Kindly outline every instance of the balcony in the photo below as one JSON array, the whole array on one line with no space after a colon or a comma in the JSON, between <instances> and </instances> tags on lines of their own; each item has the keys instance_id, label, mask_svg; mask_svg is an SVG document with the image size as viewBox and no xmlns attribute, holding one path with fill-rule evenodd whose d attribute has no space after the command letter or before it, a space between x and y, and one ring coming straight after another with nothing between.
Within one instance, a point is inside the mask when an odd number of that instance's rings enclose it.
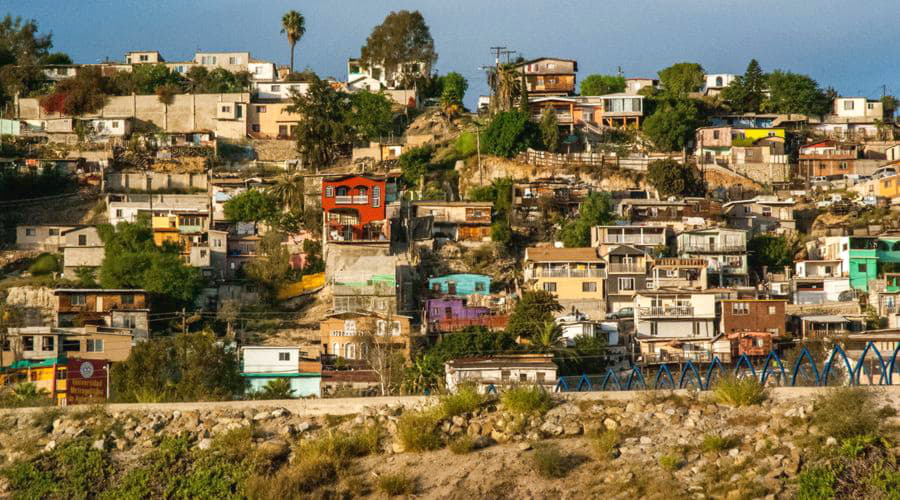
<instances>
[{"instance_id":1,"label":"balcony","mask_svg":"<svg viewBox=\"0 0 900 500\"><path fill-rule=\"evenodd\" d=\"M364 205L368 204L368 195L336 195L335 198L335 204L340 205Z\"/></svg>"},{"instance_id":2,"label":"balcony","mask_svg":"<svg viewBox=\"0 0 900 500\"><path fill-rule=\"evenodd\" d=\"M638 307L638 318L663 317L677 318L684 317L694 317L694 308L691 306L653 306L649 307Z\"/></svg>"},{"instance_id":3,"label":"balcony","mask_svg":"<svg viewBox=\"0 0 900 500\"><path fill-rule=\"evenodd\" d=\"M610 263L607 269L610 274L618 273L641 274L645 273L646 269L644 264L624 263Z\"/></svg>"},{"instance_id":4,"label":"balcony","mask_svg":"<svg viewBox=\"0 0 900 500\"><path fill-rule=\"evenodd\" d=\"M731 362L731 355L727 353L714 353L707 351L684 351L677 353L663 352L642 354L640 360L641 365L642 364L682 363L688 360L694 363L707 363L712 362L713 357L718 356L720 361L726 363Z\"/></svg>"},{"instance_id":5,"label":"balcony","mask_svg":"<svg viewBox=\"0 0 900 500\"><path fill-rule=\"evenodd\" d=\"M508 323L509 316L505 315L500 315L496 316L485 316L477 318L457 319L446 319L429 322L429 333L445 333L459 331L472 326L482 326L492 330L500 330L505 329Z\"/></svg>"},{"instance_id":6,"label":"balcony","mask_svg":"<svg viewBox=\"0 0 900 500\"><path fill-rule=\"evenodd\" d=\"M606 278L607 274L605 269L555 269L537 268L533 270L532 277L535 278Z\"/></svg>"},{"instance_id":7,"label":"balcony","mask_svg":"<svg viewBox=\"0 0 900 500\"><path fill-rule=\"evenodd\" d=\"M665 244L665 238L662 236L643 234L645 235L635 234L607 234L604 240L604 244L626 244L652 246L663 245Z\"/></svg>"},{"instance_id":8,"label":"balcony","mask_svg":"<svg viewBox=\"0 0 900 500\"><path fill-rule=\"evenodd\" d=\"M390 237L389 232L384 232L381 224L352 225L336 224L329 224L328 237L328 241L339 242L372 242L376 241L385 242L390 242Z\"/></svg>"},{"instance_id":9,"label":"balcony","mask_svg":"<svg viewBox=\"0 0 900 500\"><path fill-rule=\"evenodd\" d=\"M746 245L726 245L722 244L710 245L702 245L688 244L683 247L682 251L689 253L742 253L746 252Z\"/></svg>"}]
</instances>

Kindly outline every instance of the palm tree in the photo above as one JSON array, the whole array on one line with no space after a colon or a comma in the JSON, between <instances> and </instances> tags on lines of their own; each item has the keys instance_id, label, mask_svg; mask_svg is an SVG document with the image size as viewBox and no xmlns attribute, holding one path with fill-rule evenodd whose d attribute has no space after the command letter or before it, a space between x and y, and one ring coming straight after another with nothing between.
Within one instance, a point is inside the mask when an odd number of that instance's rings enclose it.
<instances>
[{"instance_id":1,"label":"palm tree","mask_svg":"<svg viewBox=\"0 0 900 500\"><path fill-rule=\"evenodd\" d=\"M285 33L291 48L290 69L292 74L294 71L294 49L296 44L305 35L305 18L300 12L292 10L283 15L282 20L282 26L281 33Z\"/></svg>"},{"instance_id":2,"label":"palm tree","mask_svg":"<svg viewBox=\"0 0 900 500\"><path fill-rule=\"evenodd\" d=\"M290 211L301 210L304 206L304 178L299 173L293 172L284 172L277 177L274 184L267 189L268 193L275 197L282 207L286 208Z\"/></svg>"},{"instance_id":3,"label":"palm tree","mask_svg":"<svg viewBox=\"0 0 900 500\"><path fill-rule=\"evenodd\" d=\"M561 326L554 321L550 320L544 322L541 326L540 330L533 335L530 340L530 344L537 350L541 352L552 352L566 348L566 342L563 336Z\"/></svg>"}]
</instances>

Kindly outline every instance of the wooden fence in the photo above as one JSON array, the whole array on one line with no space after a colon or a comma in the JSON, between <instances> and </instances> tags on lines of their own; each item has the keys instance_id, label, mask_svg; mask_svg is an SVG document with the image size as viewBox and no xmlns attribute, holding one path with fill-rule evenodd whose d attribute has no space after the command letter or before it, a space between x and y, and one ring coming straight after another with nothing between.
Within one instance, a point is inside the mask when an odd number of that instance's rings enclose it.
<instances>
[{"instance_id":1,"label":"wooden fence","mask_svg":"<svg viewBox=\"0 0 900 500\"><path fill-rule=\"evenodd\" d=\"M518 161L532 165L543 167L610 167L640 171L646 171L650 162L661 159L673 159L679 162L683 161L681 155L654 155L635 157L623 157L591 152L559 154L529 149L516 156Z\"/></svg>"}]
</instances>

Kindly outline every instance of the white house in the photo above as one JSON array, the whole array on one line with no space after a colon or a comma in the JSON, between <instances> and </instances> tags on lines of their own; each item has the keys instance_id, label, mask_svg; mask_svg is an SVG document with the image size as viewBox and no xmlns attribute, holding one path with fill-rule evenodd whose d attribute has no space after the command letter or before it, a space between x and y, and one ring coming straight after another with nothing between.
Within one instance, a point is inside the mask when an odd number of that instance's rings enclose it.
<instances>
[{"instance_id":1,"label":"white house","mask_svg":"<svg viewBox=\"0 0 900 500\"><path fill-rule=\"evenodd\" d=\"M801 278L824 277L840 277L844 275L842 268L842 260L834 259L836 260L809 260L799 261L795 263L796 276Z\"/></svg>"},{"instance_id":2,"label":"white house","mask_svg":"<svg viewBox=\"0 0 900 500\"><path fill-rule=\"evenodd\" d=\"M707 74L705 77L705 81L703 89L703 94L710 96L714 96L719 94L735 80L739 76L735 74Z\"/></svg>"},{"instance_id":3,"label":"white house","mask_svg":"<svg viewBox=\"0 0 900 500\"><path fill-rule=\"evenodd\" d=\"M724 361L730 358L730 342L717 332L716 297L714 293L668 289L670 290L642 291L635 296L635 336L638 342L643 361L649 363L676 360L708 361L716 354Z\"/></svg>"},{"instance_id":4,"label":"white house","mask_svg":"<svg viewBox=\"0 0 900 500\"><path fill-rule=\"evenodd\" d=\"M308 91L310 84L305 82L287 82L267 80L268 81L254 81L250 84L254 95L254 100L287 100L291 98L294 91L302 95Z\"/></svg>"},{"instance_id":5,"label":"white house","mask_svg":"<svg viewBox=\"0 0 900 500\"><path fill-rule=\"evenodd\" d=\"M282 379L289 380L294 397L321 396L321 372L307 372L300 369L302 353L299 347L289 346L246 346L241 348L241 376L246 379L251 392L259 391L272 381Z\"/></svg>"},{"instance_id":6,"label":"white house","mask_svg":"<svg viewBox=\"0 0 900 500\"><path fill-rule=\"evenodd\" d=\"M460 384L474 384L480 392L486 392L492 385L498 390L505 386L522 385L538 385L551 391L557 382L557 366L552 362L553 354L523 354L497 356L486 358L463 358L451 360L445 363L445 378L447 389L453 393Z\"/></svg>"}]
</instances>

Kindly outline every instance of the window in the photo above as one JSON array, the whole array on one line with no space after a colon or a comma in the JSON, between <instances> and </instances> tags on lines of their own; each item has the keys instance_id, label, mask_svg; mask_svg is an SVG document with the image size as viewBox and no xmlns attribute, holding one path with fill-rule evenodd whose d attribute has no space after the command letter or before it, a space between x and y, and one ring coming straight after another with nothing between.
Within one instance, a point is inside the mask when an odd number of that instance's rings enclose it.
<instances>
[{"instance_id":1,"label":"window","mask_svg":"<svg viewBox=\"0 0 900 500\"><path fill-rule=\"evenodd\" d=\"M231 111L231 107L226 105L224 105L221 107L221 111L224 113L230 113Z\"/></svg>"},{"instance_id":2,"label":"window","mask_svg":"<svg viewBox=\"0 0 900 500\"><path fill-rule=\"evenodd\" d=\"M184 73L185 71L185 67L182 65L178 65L180 66L176 66L176 72L180 73Z\"/></svg>"},{"instance_id":3,"label":"window","mask_svg":"<svg viewBox=\"0 0 900 500\"><path fill-rule=\"evenodd\" d=\"M749 304L745 303L732 303L732 315L749 315Z\"/></svg>"},{"instance_id":4,"label":"window","mask_svg":"<svg viewBox=\"0 0 900 500\"><path fill-rule=\"evenodd\" d=\"M501 370L501 380L504 381L508 381L510 378L510 371L508 370Z\"/></svg>"},{"instance_id":5,"label":"window","mask_svg":"<svg viewBox=\"0 0 900 500\"><path fill-rule=\"evenodd\" d=\"M35 236L36 232L35 228L26 228L26 236Z\"/></svg>"},{"instance_id":6,"label":"window","mask_svg":"<svg viewBox=\"0 0 900 500\"><path fill-rule=\"evenodd\" d=\"M70 296L70 305L85 305L86 303L86 296L83 294L74 294Z\"/></svg>"},{"instance_id":7,"label":"window","mask_svg":"<svg viewBox=\"0 0 900 500\"><path fill-rule=\"evenodd\" d=\"M872 110L874 109L874 103L867 103L867 109Z\"/></svg>"},{"instance_id":8,"label":"window","mask_svg":"<svg viewBox=\"0 0 900 500\"><path fill-rule=\"evenodd\" d=\"M699 322L693 322L693 335L698 337L701 333L701 323Z\"/></svg>"},{"instance_id":9,"label":"window","mask_svg":"<svg viewBox=\"0 0 900 500\"><path fill-rule=\"evenodd\" d=\"M485 283L483 282L476 282L475 285L475 291L480 292L482 292L486 290Z\"/></svg>"},{"instance_id":10,"label":"window","mask_svg":"<svg viewBox=\"0 0 900 500\"><path fill-rule=\"evenodd\" d=\"M266 106L256 106L256 112L259 113L265 113L266 111Z\"/></svg>"},{"instance_id":11,"label":"window","mask_svg":"<svg viewBox=\"0 0 900 500\"><path fill-rule=\"evenodd\" d=\"M86 352L104 352L104 339L86 339Z\"/></svg>"},{"instance_id":12,"label":"window","mask_svg":"<svg viewBox=\"0 0 900 500\"><path fill-rule=\"evenodd\" d=\"M722 87L723 85L723 79L721 76L717 76L715 80L715 86L718 87Z\"/></svg>"},{"instance_id":13,"label":"window","mask_svg":"<svg viewBox=\"0 0 900 500\"><path fill-rule=\"evenodd\" d=\"M858 271L862 273L868 272L867 271L867 264L861 263L859 264L858 265Z\"/></svg>"},{"instance_id":14,"label":"window","mask_svg":"<svg viewBox=\"0 0 900 500\"><path fill-rule=\"evenodd\" d=\"M653 336L657 336L658 334L658 323L656 322L651 322L650 325L650 335Z\"/></svg>"},{"instance_id":15,"label":"window","mask_svg":"<svg viewBox=\"0 0 900 500\"><path fill-rule=\"evenodd\" d=\"M133 305L135 301L134 299L135 299L134 295L128 294L126 294L121 296L121 302L122 304Z\"/></svg>"},{"instance_id":16,"label":"window","mask_svg":"<svg viewBox=\"0 0 900 500\"><path fill-rule=\"evenodd\" d=\"M544 372L537 372L536 375L536 379L538 383L544 383L546 379L546 373Z\"/></svg>"},{"instance_id":17,"label":"window","mask_svg":"<svg viewBox=\"0 0 900 500\"><path fill-rule=\"evenodd\" d=\"M596 292L597 290L597 283L595 282L583 282L582 285L582 291L585 292Z\"/></svg>"},{"instance_id":18,"label":"window","mask_svg":"<svg viewBox=\"0 0 900 500\"><path fill-rule=\"evenodd\" d=\"M149 56L147 55L141 55L140 54L139 59L141 62L145 62L149 61Z\"/></svg>"},{"instance_id":19,"label":"window","mask_svg":"<svg viewBox=\"0 0 900 500\"><path fill-rule=\"evenodd\" d=\"M839 163L839 169L844 170L846 170L848 167L848 163L843 161Z\"/></svg>"},{"instance_id":20,"label":"window","mask_svg":"<svg viewBox=\"0 0 900 500\"><path fill-rule=\"evenodd\" d=\"M280 92L280 85L271 85L271 91L274 92Z\"/></svg>"},{"instance_id":21,"label":"window","mask_svg":"<svg viewBox=\"0 0 900 500\"><path fill-rule=\"evenodd\" d=\"M251 130L254 132L260 132L260 125L258 124L252 124L251 126Z\"/></svg>"},{"instance_id":22,"label":"window","mask_svg":"<svg viewBox=\"0 0 900 500\"><path fill-rule=\"evenodd\" d=\"M238 64L237 59L238 58L231 56L233 57L229 57L229 64L232 65Z\"/></svg>"},{"instance_id":23,"label":"window","mask_svg":"<svg viewBox=\"0 0 900 500\"><path fill-rule=\"evenodd\" d=\"M618 278L618 291L635 291L635 278Z\"/></svg>"},{"instance_id":24,"label":"window","mask_svg":"<svg viewBox=\"0 0 900 500\"><path fill-rule=\"evenodd\" d=\"M720 133L718 130L714 130L713 133L713 138L714 140L718 140L720 135Z\"/></svg>"},{"instance_id":25,"label":"window","mask_svg":"<svg viewBox=\"0 0 900 500\"><path fill-rule=\"evenodd\" d=\"M543 283L543 290L547 292L555 293L557 290L557 284L554 282L547 282Z\"/></svg>"},{"instance_id":26,"label":"window","mask_svg":"<svg viewBox=\"0 0 900 500\"><path fill-rule=\"evenodd\" d=\"M81 345L80 340L76 339L70 339L63 337L61 345L63 352L76 352L81 350Z\"/></svg>"},{"instance_id":27,"label":"window","mask_svg":"<svg viewBox=\"0 0 900 500\"><path fill-rule=\"evenodd\" d=\"M288 135L288 126L286 125L279 125L279 129L278 136L281 137L287 137Z\"/></svg>"},{"instance_id":28,"label":"window","mask_svg":"<svg viewBox=\"0 0 900 500\"><path fill-rule=\"evenodd\" d=\"M765 206L763 206L761 212L762 210L762 215L765 217L771 217L772 215L772 211L771 207Z\"/></svg>"},{"instance_id":29,"label":"window","mask_svg":"<svg viewBox=\"0 0 900 500\"><path fill-rule=\"evenodd\" d=\"M48 231L49 236L58 236L59 234L59 229L57 228L50 228Z\"/></svg>"},{"instance_id":30,"label":"window","mask_svg":"<svg viewBox=\"0 0 900 500\"><path fill-rule=\"evenodd\" d=\"M374 186L372 189L372 193L371 206L376 208L381 206L380 200L381 194L380 190L380 186Z\"/></svg>"},{"instance_id":31,"label":"window","mask_svg":"<svg viewBox=\"0 0 900 500\"><path fill-rule=\"evenodd\" d=\"M771 315L775 315L776 313L776 307L774 306L768 306L768 314Z\"/></svg>"},{"instance_id":32,"label":"window","mask_svg":"<svg viewBox=\"0 0 900 500\"><path fill-rule=\"evenodd\" d=\"M24 336L23 339L23 350L26 351L33 351L34 349L34 337L32 336Z\"/></svg>"},{"instance_id":33,"label":"window","mask_svg":"<svg viewBox=\"0 0 900 500\"><path fill-rule=\"evenodd\" d=\"M87 244L87 239L86 235L78 235L78 245L81 246L86 246Z\"/></svg>"},{"instance_id":34,"label":"window","mask_svg":"<svg viewBox=\"0 0 900 500\"><path fill-rule=\"evenodd\" d=\"M240 105L236 105L235 108L235 117L239 119L240 118L242 118L242 106Z\"/></svg>"},{"instance_id":35,"label":"window","mask_svg":"<svg viewBox=\"0 0 900 500\"><path fill-rule=\"evenodd\" d=\"M854 108L854 102L851 100L847 100L843 101L843 106L844 110L853 110Z\"/></svg>"},{"instance_id":36,"label":"window","mask_svg":"<svg viewBox=\"0 0 900 500\"><path fill-rule=\"evenodd\" d=\"M432 291L436 292L440 292L441 290L441 284L438 282L434 282L431 287Z\"/></svg>"},{"instance_id":37,"label":"window","mask_svg":"<svg viewBox=\"0 0 900 500\"><path fill-rule=\"evenodd\" d=\"M520 373L519 376L519 381L521 382L525 382L529 379L528 378L526 373Z\"/></svg>"},{"instance_id":38,"label":"window","mask_svg":"<svg viewBox=\"0 0 900 500\"><path fill-rule=\"evenodd\" d=\"M11 351L11 340L7 338L4 338L2 344L2 351L7 351L7 352Z\"/></svg>"},{"instance_id":39,"label":"window","mask_svg":"<svg viewBox=\"0 0 900 500\"><path fill-rule=\"evenodd\" d=\"M325 191L325 197L334 197L334 187L332 186L326 186Z\"/></svg>"},{"instance_id":40,"label":"window","mask_svg":"<svg viewBox=\"0 0 900 500\"><path fill-rule=\"evenodd\" d=\"M278 360L281 361L290 361L290 352L279 352L278 355Z\"/></svg>"},{"instance_id":41,"label":"window","mask_svg":"<svg viewBox=\"0 0 900 500\"><path fill-rule=\"evenodd\" d=\"M43 336L42 338L41 347L42 351L54 351L55 339L53 336Z\"/></svg>"},{"instance_id":42,"label":"window","mask_svg":"<svg viewBox=\"0 0 900 500\"><path fill-rule=\"evenodd\" d=\"M123 217L123 210L121 209L117 209L116 212L116 217L120 218Z\"/></svg>"},{"instance_id":43,"label":"window","mask_svg":"<svg viewBox=\"0 0 900 500\"><path fill-rule=\"evenodd\" d=\"M118 121L112 121L111 124L111 128L113 128L115 129L120 127L120 122Z\"/></svg>"}]
</instances>

